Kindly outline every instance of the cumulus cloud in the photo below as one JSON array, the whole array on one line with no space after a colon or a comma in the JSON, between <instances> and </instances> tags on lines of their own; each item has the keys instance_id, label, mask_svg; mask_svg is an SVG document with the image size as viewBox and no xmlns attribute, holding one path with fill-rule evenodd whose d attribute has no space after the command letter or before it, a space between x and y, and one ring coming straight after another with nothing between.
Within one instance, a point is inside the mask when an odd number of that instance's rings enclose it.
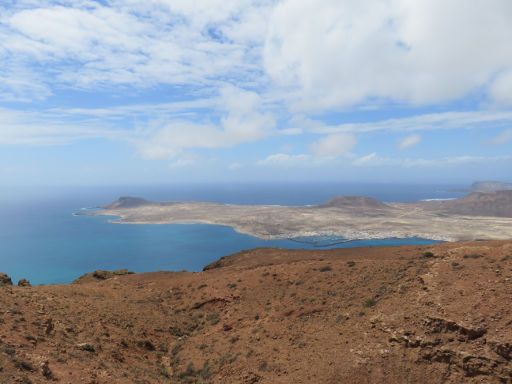
<instances>
[{"instance_id":1,"label":"cumulus cloud","mask_svg":"<svg viewBox=\"0 0 512 384\"><path fill-rule=\"evenodd\" d=\"M176 165L184 164L193 150L221 149L259 141L275 135L322 134L311 146L307 154L294 155L278 153L261 160L259 164L287 166L343 157L351 153L357 144L356 136L378 132L402 133L405 137L397 144L400 149L410 148L420 142L419 131L496 128L504 130L492 142L500 145L509 141L512 113L506 108L512 105L512 55L509 38L512 34L512 3L508 0L385 0L381 1L319 0L112 0L105 2L86 0L29 0L0 3L0 101L31 102L66 96L69 90L96 93L113 103L117 99L121 105L91 108L80 105L28 112L0 109L0 144L63 144L90 138L103 138L130 141L142 156L153 159L173 159ZM336 124L313 120L310 116L326 116L330 110L345 111L352 107L384 109L390 105L438 104L478 92L487 98L479 110L462 112L450 111L368 122ZM173 89L156 103L131 104L131 95ZM371 154L353 161L357 165L397 161ZM423 164L429 160L409 159L408 164ZM471 161L469 156L450 161Z\"/></svg>"},{"instance_id":2,"label":"cumulus cloud","mask_svg":"<svg viewBox=\"0 0 512 384\"><path fill-rule=\"evenodd\" d=\"M416 104L436 103L459 98L479 88L488 89L490 98L501 104L511 104L512 58L508 38L512 34L511 3L507 0L416 0L385 0L378 2L346 0L243 0L202 0L198 1L174 0L113 0L105 4L94 1L34 1L0 4L0 53L4 73L23 69L35 82L10 85L17 95L26 86L24 96L47 97L55 84L78 88L129 86L143 89L164 84L182 84L215 92L219 83L229 82L257 86L294 107L318 110L354 105L377 99L393 100Z\"/></svg>"},{"instance_id":3,"label":"cumulus cloud","mask_svg":"<svg viewBox=\"0 0 512 384\"><path fill-rule=\"evenodd\" d=\"M246 91L233 87L223 88L220 105L224 108L224 113L217 125L211 122L203 123L196 123L188 121L178 121L168 122L162 127L147 130L135 141L140 154L149 159L162 159L175 157L190 149L204 149L227 148L243 143L255 141L271 135L275 127L275 120L272 114L260 111L260 97L255 93Z\"/></svg>"},{"instance_id":4,"label":"cumulus cloud","mask_svg":"<svg viewBox=\"0 0 512 384\"><path fill-rule=\"evenodd\" d=\"M421 135L415 134L402 138L397 145L399 149L403 150L406 149L413 147L420 143L422 139Z\"/></svg>"},{"instance_id":5,"label":"cumulus cloud","mask_svg":"<svg viewBox=\"0 0 512 384\"><path fill-rule=\"evenodd\" d=\"M334 134L322 137L311 144L309 148L311 154L295 154L279 153L270 155L264 159L257 162L257 165L282 168L288 168L300 166L314 166L334 161L340 157L348 155L357 143L357 140L354 135L346 134Z\"/></svg>"},{"instance_id":6,"label":"cumulus cloud","mask_svg":"<svg viewBox=\"0 0 512 384\"><path fill-rule=\"evenodd\" d=\"M321 110L362 103L371 99L395 100L416 104L431 104L459 98L480 87L486 87L503 68L512 68L512 55L507 37L512 35L512 4L507 0L477 0L469 2L462 0L387 0L376 2L345 0L283 0L277 5L272 15L264 49L264 61L266 69L274 81L288 87L298 84L297 93L292 96L297 107ZM507 87L510 78L506 76L494 79L492 96L505 102L511 97Z\"/></svg>"},{"instance_id":7,"label":"cumulus cloud","mask_svg":"<svg viewBox=\"0 0 512 384\"><path fill-rule=\"evenodd\" d=\"M312 143L310 147L310 150L313 155L320 158L336 158L341 156L346 155L355 147L357 141L354 135L348 134L331 134L333 135L328 135Z\"/></svg>"}]
</instances>

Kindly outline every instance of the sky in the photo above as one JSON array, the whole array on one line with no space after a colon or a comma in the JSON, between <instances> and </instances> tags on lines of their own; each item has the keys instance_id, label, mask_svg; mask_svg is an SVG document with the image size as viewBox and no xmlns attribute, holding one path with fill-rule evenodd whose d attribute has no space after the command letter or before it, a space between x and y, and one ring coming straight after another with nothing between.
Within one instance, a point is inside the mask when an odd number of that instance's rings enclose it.
<instances>
[{"instance_id":1,"label":"sky","mask_svg":"<svg viewBox=\"0 0 512 384\"><path fill-rule=\"evenodd\" d=\"M437 183L467 183L477 180L512 180L512 2L508 0L146 0L3 0L0 4L0 179L4 185L95 185L187 182L302 181Z\"/></svg>"}]
</instances>

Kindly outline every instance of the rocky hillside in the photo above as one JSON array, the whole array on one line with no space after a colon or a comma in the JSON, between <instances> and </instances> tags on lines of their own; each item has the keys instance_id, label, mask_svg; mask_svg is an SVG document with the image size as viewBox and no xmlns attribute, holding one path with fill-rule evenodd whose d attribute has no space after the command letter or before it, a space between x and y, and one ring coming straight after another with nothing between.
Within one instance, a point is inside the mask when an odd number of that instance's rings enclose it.
<instances>
[{"instance_id":1,"label":"rocky hillside","mask_svg":"<svg viewBox=\"0 0 512 384\"><path fill-rule=\"evenodd\" d=\"M500 191L488 193L475 192L463 198L451 201L441 203L443 211L447 213L474 216L512 217L512 190L503 190L505 191Z\"/></svg>"},{"instance_id":2,"label":"rocky hillside","mask_svg":"<svg viewBox=\"0 0 512 384\"><path fill-rule=\"evenodd\" d=\"M221 259L200 273L171 273L129 274L125 271L92 273L71 286L13 287L8 278L4 278L0 292L0 382L5 383L179 383L329 383L511 383L512 376L512 242L475 242L471 243L447 243L429 247L378 248L311 251L257 249Z\"/></svg>"}]
</instances>

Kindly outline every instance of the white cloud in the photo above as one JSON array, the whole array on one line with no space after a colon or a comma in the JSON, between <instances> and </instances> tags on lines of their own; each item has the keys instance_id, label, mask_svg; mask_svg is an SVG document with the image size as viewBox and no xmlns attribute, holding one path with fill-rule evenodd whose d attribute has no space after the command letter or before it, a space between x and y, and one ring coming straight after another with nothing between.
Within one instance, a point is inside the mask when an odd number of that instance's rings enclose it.
<instances>
[{"instance_id":1,"label":"white cloud","mask_svg":"<svg viewBox=\"0 0 512 384\"><path fill-rule=\"evenodd\" d=\"M316 141L311 144L310 149L313 155L319 158L336 158L340 156L346 155L356 146L357 141L354 135L348 134L331 134L333 135L328 135Z\"/></svg>"},{"instance_id":2,"label":"white cloud","mask_svg":"<svg viewBox=\"0 0 512 384\"><path fill-rule=\"evenodd\" d=\"M240 144L259 140L274 133L275 121L272 114L260 111L260 99L257 94L232 87L223 88L220 106L225 109L218 125L210 122L204 123L194 123L187 121L179 121L167 122L165 126L147 130L135 141L140 154L147 158L154 159L162 159L175 157L190 149L203 149L226 148Z\"/></svg>"},{"instance_id":3,"label":"white cloud","mask_svg":"<svg viewBox=\"0 0 512 384\"><path fill-rule=\"evenodd\" d=\"M503 129L503 133L492 140L496 144L509 142L512 113L506 109L436 113L364 123L330 125L307 118L310 111L342 110L356 104L358 109L385 108L390 103L434 104L463 97L470 92L483 92L488 98L485 104L499 107L512 105L512 52L509 41L512 31L512 3L508 0L385 0L378 2L347 0L147 0L112 0L103 5L95 0L23 0L0 5L0 101L28 101L41 100L70 89L86 90L130 103L122 96L166 85L173 86L172 96L176 101L99 108L63 107L35 113L0 109L0 144L61 144L97 137L130 141L144 157L186 162L187 155L195 149L220 149L258 141L274 135L296 135L311 133L325 135L310 146L310 154L294 155L279 153L262 160L262 164L301 164L348 155L357 143L355 136L373 132L404 132L399 148L410 148L420 142L419 131L454 129ZM303 118L288 118L299 109ZM361 163L377 160L372 155Z\"/></svg>"},{"instance_id":4,"label":"white cloud","mask_svg":"<svg viewBox=\"0 0 512 384\"><path fill-rule=\"evenodd\" d=\"M512 54L508 37L512 35L512 3L508 0L476 0L469 2L465 0L387 0L376 2L345 0L284 0L277 5L271 17L264 52L265 68L275 82L287 87L298 86L292 100L299 109L322 110L363 103L372 99L384 99L416 104L438 103L459 98L476 89L487 86L497 72L512 67ZM506 92L508 80L497 77L494 94L502 99L500 89Z\"/></svg>"},{"instance_id":5,"label":"white cloud","mask_svg":"<svg viewBox=\"0 0 512 384\"><path fill-rule=\"evenodd\" d=\"M28 102L32 100L42 100L52 95L51 89L33 74L22 66L16 68L16 63L9 63L3 62L0 68L0 101L15 102Z\"/></svg>"},{"instance_id":6,"label":"white cloud","mask_svg":"<svg viewBox=\"0 0 512 384\"><path fill-rule=\"evenodd\" d=\"M417 145L421 142L422 138L421 135L415 134L402 138L398 143L398 148L402 150L407 149L413 147Z\"/></svg>"},{"instance_id":7,"label":"white cloud","mask_svg":"<svg viewBox=\"0 0 512 384\"><path fill-rule=\"evenodd\" d=\"M320 167L325 170L327 166L333 166L367 168L382 168L386 167L391 168L439 168L478 165L495 164L512 161L512 156L492 156L488 157L467 155L463 156L450 156L426 159L424 158L397 158L381 156L374 152L367 155L356 157L349 161L340 161L340 159L333 159L319 158L305 154L292 155L280 153L271 155L255 163L259 166L263 166L275 168L282 168L286 169L291 168Z\"/></svg>"},{"instance_id":8,"label":"white cloud","mask_svg":"<svg viewBox=\"0 0 512 384\"><path fill-rule=\"evenodd\" d=\"M281 153L270 155L264 159L257 162L257 165L262 166L278 168L290 168L298 166L302 166L312 164L312 160L311 156L305 154L293 155Z\"/></svg>"},{"instance_id":9,"label":"white cloud","mask_svg":"<svg viewBox=\"0 0 512 384\"><path fill-rule=\"evenodd\" d=\"M322 134L348 133L395 132L409 132L443 130L472 129L484 129L510 126L512 119L512 111L470 111L468 112L446 112L425 114L402 118L395 118L366 123L350 123L335 125L326 125L321 122L307 119L302 119L304 127L311 132Z\"/></svg>"},{"instance_id":10,"label":"white cloud","mask_svg":"<svg viewBox=\"0 0 512 384\"><path fill-rule=\"evenodd\" d=\"M197 164L198 159L194 156L186 155L178 159L170 164L170 168L180 168L189 167Z\"/></svg>"},{"instance_id":11,"label":"white cloud","mask_svg":"<svg viewBox=\"0 0 512 384\"><path fill-rule=\"evenodd\" d=\"M256 82L261 76L261 70L255 64L265 29L258 20L267 20L262 16L270 11L265 2L254 4L244 1L149 1L115 0L104 6L94 1L63 1L58 5L43 1L35 1L15 6L0 6L0 57L5 70L21 69L32 72L43 84L92 89L115 87L121 85L143 89L162 84L185 84L198 88L211 88L214 93L218 83L229 81ZM30 95L30 86L24 94ZM261 42L255 45L254 38Z\"/></svg>"},{"instance_id":12,"label":"white cloud","mask_svg":"<svg viewBox=\"0 0 512 384\"><path fill-rule=\"evenodd\" d=\"M352 161L352 165L360 167L394 167L417 168L430 168L455 166L475 164L489 164L512 160L512 156L497 156L493 157L473 156L457 156L428 159L418 158L396 158L382 157L376 153L373 153L357 158Z\"/></svg>"},{"instance_id":13,"label":"white cloud","mask_svg":"<svg viewBox=\"0 0 512 384\"><path fill-rule=\"evenodd\" d=\"M180 116L194 115L205 109L211 110L219 106L219 102L215 97L209 98L198 98L193 100L157 103L150 103L127 105L122 105L100 108L55 108L48 110L52 113L67 117L85 117L107 119L118 119L127 117L134 118L139 118L145 116L152 116L160 118L164 118Z\"/></svg>"},{"instance_id":14,"label":"white cloud","mask_svg":"<svg viewBox=\"0 0 512 384\"><path fill-rule=\"evenodd\" d=\"M336 162L339 157L349 155L351 151L357 143L355 136L348 134L334 134L322 137L311 144L309 149L311 154L297 154L279 153L270 155L264 159L257 162L257 165L280 168L305 167L323 165Z\"/></svg>"},{"instance_id":15,"label":"white cloud","mask_svg":"<svg viewBox=\"0 0 512 384\"><path fill-rule=\"evenodd\" d=\"M120 139L125 137L126 132L121 129L114 129L110 126L93 124L81 124L71 123L65 120L59 121L54 117L39 113L35 113L4 109L0 109L0 145L58 145L67 144L77 140L99 138Z\"/></svg>"},{"instance_id":16,"label":"white cloud","mask_svg":"<svg viewBox=\"0 0 512 384\"><path fill-rule=\"evenodd\" d=\"M492 144L499 145L505 144L511 141L512 141L512 129L507 129L509 130L505 130L492 139L491 142Z\"/></svg>"},{"instance_id":17,"label":"white cloud","mask_svg":"<svg viewBox=\"0 0 512 384\"><path fill-rule=\"evenodd\" d=\"M243 168L244 166L243 164L238 162L234 162L234 163L229 164L228 169L234 171L238 170Z\"/></svg>"},{"instance_id":18,"label":"white cloud","mask_svg":"<svg viewBox=\"0 0 512 384\"><path fill-rule=\"evenodd\" d=\"M491 86L490 91L491 96L496 103L501 105L508 106L512 106L512 69L505 72L500 74L495 80Z\"/></svg>"},{"instance_id":19,"label":"white cloud","mask_svg":"<svg viewBox=\"0 0 512 384\"><path fill-rule=\"evenodd\" d=\"M349 0L200 0L196 1L180 0L111 0L106 6L94 1L50 1L34 0L13 2L0 6L0 57L3 63L0 78L10 77L3 85L12 89L4 93L19 97L46 98L56 86L94 89L103 88L120 90L119 85L144 89L162 84L187 85L212 94L226 82L258 88L278 103L318 110L368 103L381 99L412 103L437 103L462 97L472 91L483 89L499 104L511 104L512 56L508 38L512 33L510 0L416 0L388 0L368 2ZM10 74L16 71L25 72L32 81L14 83Z\"/></svg>"}]
</instances>

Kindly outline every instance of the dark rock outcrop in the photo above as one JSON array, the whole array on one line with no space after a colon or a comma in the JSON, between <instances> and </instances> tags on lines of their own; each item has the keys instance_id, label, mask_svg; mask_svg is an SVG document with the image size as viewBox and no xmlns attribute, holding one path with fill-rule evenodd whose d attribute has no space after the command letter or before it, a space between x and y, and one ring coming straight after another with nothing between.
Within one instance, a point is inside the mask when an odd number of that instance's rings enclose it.
<instances>
[{"instance_id":1,"label":"dark rock outcrop","mask_svg":"<svg viewBox=\"0 0 512 384\"><path fill-rule=\"evenodd\" d=\"M463 325L453 321L435 317L427 317L425 320L425 324L429 329L430 333L450 333L450 332L458 334L460 341L473 340L483 336L487 332L486 328L482 326L478 327L472 327Z\"/></svg>"},{"instance_id":2,"label":"dark rock outcrop","mask_svg":"<svg viewBox=\"0 0 512 384\"><path fill-rule=\"evenodd\" d=\"M503 358L508 361L512 361L512 343L490 341L489 344L490 348L497 354Z\"/></svg>"},{"instance_id":3,"label":"dark rock outcrop","mask_svg":"<svg viewBox=\"0 0 512 384\"><path fill-rule=\"evenodd\" d=\"M6 274L1 272L0 272L0 286L13 286L11 278Z\"/></svg>"},{"instance_id":4,"label":"dark rock outcrop","mask_svg":"<svg viewBox=\"0 0 512 384\"><path fill-rule=\"evenodd\" d=\"M110 271L103 270L99 270L89 273L83 275L74 281L74 283L81 283L91 281L101 281L110 279L117 276L121 276L126 275L133 274L135 273L125 269L118 270Z\"/></svg>"},{"instance_id":5,"label":"dark rock outcrop","mask_svg":"<svg viewBox=\"0 0 512 384\"><path fill-rule=\"evenodd\" d=\"M31 287L31 283L26 279L22 279L18 281L18 286L21 287Z\"/></svg>"}]
</instances>

